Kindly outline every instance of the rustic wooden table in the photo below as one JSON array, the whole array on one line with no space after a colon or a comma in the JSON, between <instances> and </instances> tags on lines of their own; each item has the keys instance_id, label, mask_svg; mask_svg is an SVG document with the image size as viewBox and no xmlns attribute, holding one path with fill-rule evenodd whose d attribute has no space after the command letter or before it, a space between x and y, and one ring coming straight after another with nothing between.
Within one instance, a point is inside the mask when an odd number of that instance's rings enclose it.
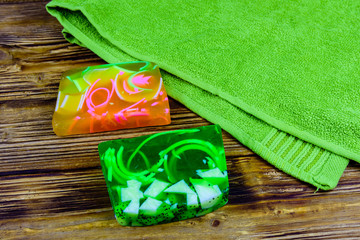
<instances>
[{"instance_id":1,"label":"rustic wooden table","mask_svg":"<svg viewBox=\"0 0 360 240\"><path fill-rule=\"evenodd\" d=\"M121 227L114 218L100 166L97 150L97 145L100 141L138 136L163 131L203 126L211 124L170 98L172 124L168 126L143 128L61 138L53 134L51 122L58 90L59 78L62 72L71 68L105 63L88 49L67 43L61 35L62 26L45 11L45 1L0 0L0 239L254 239L271 238L278 239L353 238L360 237L360 165L352 161L346 170L337 188L328 192L316 192L313 187L297 180L276 169L237 141L227 133L223 132L230 182L230 193L228 205L206 216L173 223L143 228Z\"/></svg>"}]
</instances>

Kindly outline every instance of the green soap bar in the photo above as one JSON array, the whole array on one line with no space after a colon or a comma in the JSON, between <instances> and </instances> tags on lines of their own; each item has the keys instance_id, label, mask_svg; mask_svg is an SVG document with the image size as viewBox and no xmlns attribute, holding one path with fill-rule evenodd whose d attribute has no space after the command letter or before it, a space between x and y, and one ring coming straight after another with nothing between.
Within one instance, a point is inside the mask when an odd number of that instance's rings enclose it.
<instances>
[{"instance_id":1,"label":"green soap bar","mask_svg":"<svg viewBox=\"0 0 360 240\"><path fill-rule=\"evenodd\" d=\"M99 143L99 152L101 163L111 202L116 218L121 225L128 226L145 226L182 220L207 214L227 204L229 187L225 155L220 125L211 125L203 127L165 132L135 138L115 140Z\"/></svg>"}]
</instances>

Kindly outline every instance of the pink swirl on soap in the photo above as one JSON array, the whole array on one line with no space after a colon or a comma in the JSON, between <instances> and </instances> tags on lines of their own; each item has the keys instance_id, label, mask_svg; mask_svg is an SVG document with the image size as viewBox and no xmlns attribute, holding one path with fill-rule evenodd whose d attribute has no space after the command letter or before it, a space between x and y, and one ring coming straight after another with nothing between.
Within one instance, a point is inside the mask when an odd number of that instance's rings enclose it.
<instances>
[{"instance_id":1,"label":"pink swirl on soap","mask_svg":"<svg viewBox=\"0 0 360 240\"><path fill-rule=\"evenodd\" d=\"M109 103L109 102L112 97L115 90L115 86L114 81L113 79L109 79L111 80L111 89L109 90L108 88L102 87L96 88L96 86L99 82L102 79L97 79L91 86L87 92L85 96L87 106L90 112L94 112L98 109L104 107L106 107ZM99 103L94 103L94 101L99 99L103 99L103 101ZM103 96L105 91L106 97L104 100Z\"/></svg>"},{"instance_id":2,"label":"pink swirl on soap","mask_svg":"<svg viewBox=\"0 0 360 240\"><path fill-rule=\"evenodd\" d=\"M120 98L129 102L137 102L144 98L149 101L149 100L156 99L158 96L162 86L162 81L161 77L152 76L151 73L152 72L145 71L139 72L131 76L127 77L122 77L121 74L118 74L115 79L115 86L116 86L115 90L117 94Z\"/></svg>"}]
</instances>

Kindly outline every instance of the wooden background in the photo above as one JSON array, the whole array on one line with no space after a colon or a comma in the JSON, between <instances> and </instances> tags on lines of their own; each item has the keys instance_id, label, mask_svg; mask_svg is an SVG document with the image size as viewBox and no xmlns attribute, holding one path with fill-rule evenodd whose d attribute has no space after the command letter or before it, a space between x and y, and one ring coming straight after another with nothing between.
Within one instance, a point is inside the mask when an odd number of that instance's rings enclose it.
<instances>
[{"instance_id":1,"label":"wooden background","mask_svg":"<svg viewBox=\"0 0 360 240\"><path fill-rule=\"evenodd\" d=\"M167 224L149 227L120 227L114 218L100 166L97 150L97 145L100 141L138 136L163 131L201 126L211 124L170 98L172 122L169 126L143 128L61 138L53 134L51 122L57 95L60 73L72 68L105 63L89 50L67 43L61 35L62 28L56 19L47 14L44 1L0 1L0 239L268 239L316 239L355 238L360 237L360 165L352 161L344 173L338 186L335 190L327 192L315 192L315 188L291 177L274 168L225 132L223 134L228 166L230 185L229 205L203 217Z\"/></svg>"}]
</instances>

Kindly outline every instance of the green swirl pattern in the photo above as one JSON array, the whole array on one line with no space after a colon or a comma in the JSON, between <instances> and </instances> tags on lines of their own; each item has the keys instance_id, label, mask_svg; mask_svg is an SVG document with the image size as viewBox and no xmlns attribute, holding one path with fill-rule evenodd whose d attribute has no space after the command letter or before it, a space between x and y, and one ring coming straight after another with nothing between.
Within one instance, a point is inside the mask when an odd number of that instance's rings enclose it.
<instances>
[{"instance_id":1,"label":"green swirl pattern","mask_svg":"<svg viewBox=\"0 0 360 240\"><path fill-rule=\"evenodd\" d=\"M166 132L129 139L122 139L99 143L99 151L101 162L111 201L117 220L121 225L140 226L151 225L187 219L193 217L200 216L213 211L227 203L229 186L228 181L225 156L220 127L216 125L204 127Z\"/></svg>"}]
</instances>

